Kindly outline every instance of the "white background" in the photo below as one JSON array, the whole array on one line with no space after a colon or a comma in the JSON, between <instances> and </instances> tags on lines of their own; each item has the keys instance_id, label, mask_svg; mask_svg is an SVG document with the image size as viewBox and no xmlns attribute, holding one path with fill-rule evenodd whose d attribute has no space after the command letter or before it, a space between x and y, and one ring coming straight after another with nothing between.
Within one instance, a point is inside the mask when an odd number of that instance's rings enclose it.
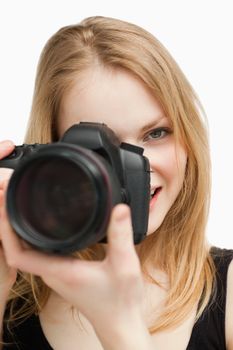
<instances>
[{"instance_id":1,"label":"white background","mask_svg":"<svg viewBox=\"0 0 233 350\"><path fill-rule=\"evenodd\" d=\"M233 196L232 180L233 176L233 162L232 158L233 142L232 132L233 126L233 100L232 96L233 72L233 19L232 1L196 0L179 0L139 1L135 0L101 1L73 1L69 0L61 1L43 1L15 0L15 1L0 2L0 139L11 139L17 144L22 143L30 109L36 68L40 52L48 38L62 26L78 22L85 17L95 15L103 15L122 19L133 22L152 32L168 49L177 61L197 92L209 119L212 160L212 174L213 178L212 201L207 233L210 243L221 247L233 248L233 232L232 228L233 208L232 202Z\"/></svg>"}]
</instances>

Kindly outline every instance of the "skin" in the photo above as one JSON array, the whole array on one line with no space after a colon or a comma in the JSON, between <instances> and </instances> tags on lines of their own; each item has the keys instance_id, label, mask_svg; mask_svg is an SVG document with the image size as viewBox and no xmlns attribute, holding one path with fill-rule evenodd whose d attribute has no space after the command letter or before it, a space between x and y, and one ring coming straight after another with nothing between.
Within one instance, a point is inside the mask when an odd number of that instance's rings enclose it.
<instances>
[{"instance_id":1,"label":"skin","mask_svg":"<svg viewBox=\"0 0 233 350\"><path fill-rule=\"evenodd\" d=\"M187 156L184 148L179 144L175 148L175 141L172 132L171 124L156 100L141 82L129 73L122 70L107 70L97 66L85 73L81 79L79 77L73 87L63 99L61 104L59 116L59 137L71 126L81 121L103 122L115 132L120 141L130 143L144 148L144 155L149 159L152 172L151 175L151 188L163 186L157 202L151 209L149 217L148 234L153 233L162 223L167 213L177 196L181 188L184 178ZM160 132L154 130L161 127L168 128L170 133L164 131Z\"/></svg>"},{"instance_id":2,"label":"skin","mask_svg":"<svg viewBox=\"0 0 233 350\"><path fill-rule=\"evenodd\" d=\"M122 341L121 349L134 343L149 348L150 337L142 316L142 302L144 294L144 286L139 261L133 243L131 222L129 208L123 204L117 206L113 211L107 234L109 242L106 257L103 262L92 262L78 261L72 258L65 258L47 256L22 245L10 228L6 212L3 205L0 233L8 265L41 276L45 282L59 295L80 310L93 326L103 346L114 348L116 343L109 343L110 339L118 339L118 346ZM63 98L58 122L60 135L73 124L82 121L94 121L103 122L113 129L121 141L132 143L145 148L145 155L149 158L151 165L151 185L155 187L162 186L162 191L159 196L157 203L150 209L148 234L154 232L161 224L165 216L178 194L183 181L186 162L186 155L182 147L175 151L175 145L170 124L157 102L145 88L143 84L127 73L122 71L113 72L105 71L96 68L85 73L81 83L74 85L72 90ZM155 126L169 128L170 133L164 132L156 132L156 140L152 138ZM113 328L109 326L113 313L116 321ZM139 338L128 339L130 334L138 334ZM106 329L110 330L106 338ZM177 154L179 161L177 165Z\"/></svg>"},{"instance_id":3,"label":"skin","mask_svg":"<svg viewBox=\"0 0 233 350\"><path fill-rule=\"evenodd\" d=\"M140 267L140 263L132 239L132 232L129 208L125 205L121 204L115 207L112 214L107 234L109 242L107 248L106 258L101 262L90 262L82 261L72 258L67 258L47 256L22 244L12 230L8 221L3 198L1 211L0 230L1 237L7 263L13 271L17 268L41 276L47 285L51 287L59 298L76 307L92 325L103 348L107 350L142 349L155 349L155 344L149 334L143 316L143 301L146 289ZM163 113L159 105L142 83L131 75L123 71L103 71L99 67L95 67L80 78L62 101L58 121L60 135L73 124L82 121L103 122L113 129L121 141L128 142L145 148L144 155L149 158L152 172L151 177L151 187L163 186L156 203L150 208L148 235L153 233L162 223L169 209L174 202L181 188L184 178L187 155L181 144L175 145L175 141L172 133L154 132L155 128L162 127L171 128L169 120ZM190 335L195 314L194 312L188 326ZM160 341L158 336L156 345L161 349ZM6 190L5 184L2 189L3 194ZM144 131L145 126L151 124ZM111 321L114 314L114 323Z\"/></svg>"}]
</instances>

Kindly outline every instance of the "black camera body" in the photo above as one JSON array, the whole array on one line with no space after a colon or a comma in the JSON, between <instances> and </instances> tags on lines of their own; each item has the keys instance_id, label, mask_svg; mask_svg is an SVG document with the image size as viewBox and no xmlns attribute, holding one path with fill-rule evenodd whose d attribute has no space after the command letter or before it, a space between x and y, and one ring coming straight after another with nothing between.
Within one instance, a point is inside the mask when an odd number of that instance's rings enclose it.
<instances>
[{"instance_id":1,"label":"black camera body","mask_svg":"<svg viewBox=\"0 0 233 350\"><path fill-rule=\"evenodd\" d=\"M106 232L112 209L117 203L125 203L130 206L135 244L141 243L147 232L150 195L150 167L148 159L143 156L143 148L120 142L112 130L104 124L98 123L81 122L70 127L58 142L47 144L22 145L16 147L12 154L0 161L0 167L11 168L15 170L10 180L7 192L7 209L10 223L18 235L36 248L52 253L64 254L83 249L99 242L106 242Z\"/></svg>"}]
</instances>

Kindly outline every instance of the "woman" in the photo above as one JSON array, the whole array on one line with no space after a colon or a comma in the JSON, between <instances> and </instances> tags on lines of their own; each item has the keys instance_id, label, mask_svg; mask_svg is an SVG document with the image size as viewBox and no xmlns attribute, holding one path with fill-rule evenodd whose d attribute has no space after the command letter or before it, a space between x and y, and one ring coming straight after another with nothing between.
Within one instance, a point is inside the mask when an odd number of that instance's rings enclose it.
<instances>
[{"instance_id":1,"label":"woman","mask_svg":"<svg viewBox=\"0 0 233 350\"><path fill-rule=\"evenodd\" d=\"M7 181L2 180L0 233L2 242L1 269L1 316L3 320L3 342L17 343L23 349L139 349L233 349L233 318L230 311L233 306L233 251L211 248L206 240L205 233L209 205L210 183L209 147L202 108L192 88L174 60L158 40L138 26L112 18L92 17L84 20L79 24L62 28L47 42L40 59L37 74L31 113L25 143L45 143L58 140L70 126L81 121L102 122L112 129L121 141L130 143L144 148L144 155L149 159L151 170L151 198L147 237L139 246L134 246L129 208L124 204L117 205L113 210L107 232L108 244L97 244L69 258L49 256L34 250L20 241L10 227L4 203ZM2 145L1 157L10 154L14 147L12 143Z\"/></svg>"}]
</instances>

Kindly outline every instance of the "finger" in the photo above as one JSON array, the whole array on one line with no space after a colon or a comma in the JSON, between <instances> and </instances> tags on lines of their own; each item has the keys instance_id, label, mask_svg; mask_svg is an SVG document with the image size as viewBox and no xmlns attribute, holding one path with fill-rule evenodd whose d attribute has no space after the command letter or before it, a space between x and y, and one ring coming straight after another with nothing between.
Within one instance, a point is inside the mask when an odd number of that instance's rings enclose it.
<instances>
[{"instance_id":1,"label":"finger","mask_svg":"<svg viewBox=\"0 0 233 350\"><path fill-rule=\"evenodd\" d=\"M14 170L12 169L4 168L0 168L0 188L4 187L3 186L3 182L6 180L8 180L8 182Z\"/></svg>"},{"instance_id":2,"label":"finger","mask_svg":"<svg viewBox=\"0 0 233 350\"><path fill-rule=\"evenodd\" d=\"M45 256L45 260L40 260L43 254L33 250L29 245L25 246L16 235L11 226L8 217L6 207L6 187L8 183L4 182L3 192L2 197L1 216L0 226L1 238L5 253L8 265L14 267L21 269L23 271L31 273L35 272L35 274L40 274L44 267L44 264L49 264ZM35 259L35 264L31 264L31 259ZM40 272L39 265L41 263L41 270Z\"/></svg>"},{"instance_id":3,"label":"finger","mask_svg":"<svg viewBox=\"0 0 233 350\"><path fill-rule=\"evenodd\" d=\"M96 265L96 262L81 261L73 257L67 257L51 255L41 252L28 245L23 244L22 242L13 230L9 222L4 201L4 204L1 210L1 217L0 228L2 244L3 245L7 263L10 266L35 275L48 277L52 276L59 279L68 280L77 276L83 276L84 269L88 269L91 270L93 265Z\"/></svg>"},{"instance_id":4,"label":"finger","mask_svg":"<svg viewBox=\"0 0 233 350\"><path fill-rule=\"evenodd\" d=\"M1 181L0 179L0 192L2 193L2 197L4 198L6 193L9 181L9 179L5 179Z\"/></svg>"},{"instance_id":5,"label":"finger","mask_svg":"<svg viewBox=\"0 0 233 350\"><path fill-rule=\"evenodd\" d=\"M90 262L78 260L76 258L51 255L38 251L34 249L29 246L25 247L20 240L9 226L4 218L1 226L4 233L2 236L2 243L4 248L7 264L12 267L20 269L22 271L26 272L43 277L52 277L63 280L76 279L76 276L83 274L83 269L90 265Z\"/></svg>"},{"instance_id":6,"label":"finger","mask_svg":"<svg viewBox=\"0 0 233 350\"><path fill-rule=\"evenodd\" d=\"M8 265L19 269L23 271L37 275L43 276L45 274L57 276L61 278L64 273L68 271L73 270L73 264L77 259L72 257L68 257L58 256L51 254L50 255L35 249L29 245L25 246L18 237L15 233L11 227L6 214L5 208L3 208L1 218L1 236Z\"/></svg>"},{"instance_id":7,"label":"finger","mask_svg":"<svg viewBox=\"0 0 233 350\"><path fill-rule=\"evenodd\" d=\"M108 244L107 248L108 256L113 264L119 267L119 264L123 264L127 262L126 261L134 263L137 259L137 257L134 245L132 224L130 210L128 206L124 204L118 204L113 210L107 235L108 240Z\"/></svg>"},{"instance_id":8,"label":"finger","mask_svg":"<svg viewBox=\"0 0 233 350\"><path fill-rule=\"evenodd\" d=\"M9 181L10 180L6 179L2 181L0 181L0 219L1 221L2 209L5 205L6 207L6 201L7 189Z\"/></svg>"},{"instance_id":9,"label":"finger","mask_svg":"<svg viewBox=\"0 0 233 350\"><path fill-rule=\"evenodd\" d=\"M0 187L0 209L2 207L3 203L4 194L2 189ZM0 219L1 217L1 212L0 214Z\"/></svg>"},{"instance_id":10,"label":"finger","mask_svg":"<svg viewBox=\"0 0 233 350\"><path fill-rule=\"evenodd\" d=\"M4 192L6 191L7 187L7 182L5 179L4 181L0 181L0 222L1 224L2 209L4 205L5 198L5 194ZM1 231L0 233L1 235Z\"/></svg>"},{"instance_id":11,"label":"finger","mask_svg":"<svg viewBox=\"0 0 233 350\"><path fill-rule=\"evenodd\" d=\"M1 159L7 156L8 155L14 150L15 146L13 142L9 140L5 140L0 142L0 159Z\"/></svg>"}]
</instances>

